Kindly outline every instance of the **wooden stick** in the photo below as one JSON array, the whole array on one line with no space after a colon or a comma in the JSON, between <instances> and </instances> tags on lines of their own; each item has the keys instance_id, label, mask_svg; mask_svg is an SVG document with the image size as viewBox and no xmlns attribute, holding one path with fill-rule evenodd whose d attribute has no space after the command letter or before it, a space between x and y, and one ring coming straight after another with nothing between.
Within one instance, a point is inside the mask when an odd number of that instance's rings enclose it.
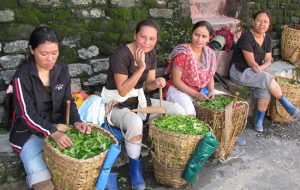
<instances>
[{"instance_id":1,"label":"wooden stick","mask_svg":"<svg viewBox=\"0 0 300 190\"><path fill-rule=\"evenodd\" d=\"M160 86L159 90L160 100L160 107L163 107L162 102L163 97L161 96L163 96L162 93L162 88Z\"/></svg>"},{"instance_id":2,"label":"wooden stick","mask_svg":"<svg viewBox=\"0 0 300 190\"><path fill-rule=\"evenodd\" d=\"M66 126L69 127L69 123L70 113L70 100L67 100L66 103Z\"/></svg>"},{"instance_id":3,"label":"wooden stick","mask_svg":"<svg viewBox=\"0 0 300 190\"><path fill-rule=\"evenodd\" d=\"M160 106L162 110L164 110L162 101L163 99L162 89L160 86L159 90L160 102ZM160 112L160 116L163 116L164 113Z\"/></svg>"}]
</instances>

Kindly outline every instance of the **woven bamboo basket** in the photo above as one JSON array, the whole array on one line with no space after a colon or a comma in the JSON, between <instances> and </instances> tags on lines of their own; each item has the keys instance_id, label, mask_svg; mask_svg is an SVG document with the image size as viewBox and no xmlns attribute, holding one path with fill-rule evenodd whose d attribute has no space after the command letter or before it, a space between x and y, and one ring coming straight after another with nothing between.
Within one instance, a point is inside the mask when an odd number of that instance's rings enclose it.
<instances>
[{"instance_id":1,"label":"woven bamboo basket","mask_svg":"<svg viewBox=\"0 0 300 190\"><path fill-rule=\"evenodd\" d=\"M287 25L285 25L282 32L281 41L281 54L282 58L286 60L292 62L290 63L295 63L299 61L300 59L300 30L295 28L298 28Z\"/></svg>"},{"instance_id":2,"label":"woven bamboo basket","mask_svg":"<svg viewBox=\"0 0 300 190\"><path fill-rule=\"evenodd\" d=\"M195 148L199 142L203 138L202 134L198 136L192 135L177 134L173 132L169 132L161 129L150 123L149 133L149 137L151 144L152 151L152 155L154 167L155 176L158 182L158 183L169 186L177 188L188 183L180 177L189 159Z\"/></svg>"},{"instance_id":3,"label":"woven bamboo basket","mask_svg":"<svg viewBox=\"0 0 300 190\"><path fill-rule=\"evenodd\" d=\"M249 106L247 102L237 97L231 95L225 94L215 96L224 96L232 98L233 102L226 106L226 108L217 110L213 110L203 106L197 105L199 104L194 103L197 115L198 118L208 123L216 137L216 138L220 143L215 153L214 152L214 157L222 159L226 156L229 155L233 148L237 139L245 128L247 122L247 118Z\"/></svg>"},{"instance_id":4,"label":"woven bamboo basket","mask_svg":"<svg viewBox=\"0 0 300 190\"><path fill-rule=\"evenodd\" d=\"M291 84L287 82L283 84L283 83L280 82L280 80L291 81L295 81L295 80L282 77L276 77L276 79L278 82L281 88L283 95L294 105L299 109L300 107L300 86L298 85ZM271 117L272 121L282 123L289 122L293 119L292 118L288 113L282 106L279 101L272 97L271 106Z\"/></svg>"},{"instance_id":5,"label":"woven bamboo basket","mask_svg":"<svg viewBox=\"0 0 300 190\"><path fill-rule=\"evenodd\" d=\"M63 154L51 146L47 137L44 142L44 149L43 154L45 162L51 174L54 185L56 190L94 190L96 185L96 181L98 177L103 163L106 157L108 150L98 155L88 159L84 160L75 159ZM92 130L96 130L101 131L104 135L109 136L116 144L117 142L114 136L109 133L100 127L96 125L90 124Z\"/></svg>"}]
</instances>

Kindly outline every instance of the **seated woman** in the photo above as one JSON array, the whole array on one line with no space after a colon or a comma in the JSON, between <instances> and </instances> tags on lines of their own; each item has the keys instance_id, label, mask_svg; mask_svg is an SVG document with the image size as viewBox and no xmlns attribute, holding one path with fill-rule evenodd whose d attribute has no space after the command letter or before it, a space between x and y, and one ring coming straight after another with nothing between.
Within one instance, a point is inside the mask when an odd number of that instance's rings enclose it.
<instances>
[{"instance_id":1,"label":"seated woman","mask_svg":"<svg viewBox=\"0 0 300 190\"><path fill-rule=\"evenodd\" d=\"M61 148L66 148L72 146L73 142L65 135L56 128L56 124L65 122L66 116L66 101L71 99L70 114L70 124L80 131L86 133L90 133L91 129L87 124L81 121L75 105L71 95L71 90L70 86L71 80L69 74L67 65L62 64L57 61L59 54L59 47L58 40L55 34L50 28L44 27L39 27L32 32L29 42L29 56L17 70L13 77L13 92L14 116L13 125L10 134L10 140L13 150L20 153L20 157L24 166L27 176L27 181L29 188L36 190L53 190L54 188L50 173L47 168L42 156L44 137L50 136L57 144Z\"/></svg>"},{"instance_id":2,"label":"seated woman","mask_svg":"<svg viewBox=\"0 0 300 190\"><path fill-rule=\"evenodd\" d=\"M169 59L169 63L165 73L167 74L171 72L169 81L168 82L168 90L166 94L166 100L177 103L184 108L186 115L197 115L193 103L194 99L205 100L211 99L215 97L214 86L214 75L216 71L216 57L214 51L207 46L207 44L211 38L213 30L211 24L206 21L199 21L192 27L191 44L180 44L171 52Z\"/></svg>"},{"instance_id":3,"label":"seated woman","mask_svg":"<svg viewBox=\"0 0 300 190\"><path fill-rule=\"evenodd\" d=\"M153 90L159 88L163 88L167 82L162 77L156 78L156 70L157 64L156 53L154 48L157 41L159 29L158 25L152 20L147 19L139 22L136 27L133 42L123 46L116 50L110 58L110 63L108 71L108 76L104 87L101 94L106 103L115 100L119 102L111 111L110 116L111 123L125 131L125 146L130 163L130 175L133 188L138 190L145 189L145 183L142 175L141 164L141 145L143 133L143 123L146 119L146 114L140 113L133 113L130 109L149 106L149 102L153 106L159 106L159 100L155 99L146 100L143 88L143 84L149 90ZM183 112L181 107L172 103L164 101L163 106L167 114L181 114ZM157 114L150 114L150 120L159 115Z\"/></svg>"},{"instance_id":4,"label":"seated woman","mask_svg":"<svg viewBox=\"0 0 300 190\"><path fill-rule=\"evenodd\" d=\"M258 110L256 116L254 129L258 132L263 132L263 120L270 101L270 95L274 96L283 106L290 115L295 117L300 112L297 108L289 102L287 98L283 95L280 87L273 77L266 71L271 64L272 59L271 50L272 52L271 39L267 32L271 23L271 15L266 11L260 11L253 15L252 25L253 25L252 29L243 33L237 43L237 47L232 58L232 65L230 69L230 76L233 81L241 85L250 87L253 91L254 97L258 99Z\"/></svg>"}]
</instances>

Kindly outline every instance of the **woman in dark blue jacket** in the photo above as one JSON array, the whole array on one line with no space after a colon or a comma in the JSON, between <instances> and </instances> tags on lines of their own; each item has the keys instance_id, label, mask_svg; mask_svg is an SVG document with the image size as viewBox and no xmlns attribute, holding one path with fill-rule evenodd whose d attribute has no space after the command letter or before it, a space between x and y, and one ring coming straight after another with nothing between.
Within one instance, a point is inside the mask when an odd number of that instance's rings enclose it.
<instances>
[{"instance_id":1,"label":"woman in dark blue jacket","mask_svg":"<svg viewBox=\"0 0 300 190\"><path fill-rule=\"evenodd\" d=\"M55 34L50 28L44 27L39 27L32 32L29 42L29 47L30 55L18 69L13 77L13 96L14 110L10 140L13 150L20 153L20 156L27 174L27 183L30 188L47 190L54 189L50 174L45 164L42 156L43 138L49 136L57 143L60 148L66 148L73 145L72 141L65 135L56 129L56 124L60 123L64 123L66 110L66 101L71 99L70 114L70 122L74 127L82 132L90 133L91 129L80 118L75 104L72 98L70 86L71 78L70 78L67 65L63 65L57 61L59 54L59 45L58 40Z\"/></svg>"}]
</instances>

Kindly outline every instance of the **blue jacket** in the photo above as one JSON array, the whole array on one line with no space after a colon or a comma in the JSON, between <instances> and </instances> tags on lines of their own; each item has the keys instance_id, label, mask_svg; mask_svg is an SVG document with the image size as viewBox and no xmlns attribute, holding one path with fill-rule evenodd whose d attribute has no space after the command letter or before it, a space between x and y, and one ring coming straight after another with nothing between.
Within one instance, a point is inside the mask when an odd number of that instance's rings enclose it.
<instances>
[{"instance_id":1,"label":"blue jacket","mask_svg":"<svg viewBox=\"0 0 300 190\"><path fill-rule=\"evenodd\" d=\"M50 72L50 86L52 97L52 105L53 109L51 122L44 119L44 98L42 92L44 87L42 82L39 77L34 59L29 57L16 72L13 77L13 101L14 111L12 124L12 128L10 134L10 140L13 150L20 152L22 147L32 134L34 134L40 137L46 137L57 130L54 124L65 123L66 103L67 100L71 100L70 113L70 124L81 121L75 104L71 94L71 80L67 66L57 62Z\"/></svg>"}]
</instances>

